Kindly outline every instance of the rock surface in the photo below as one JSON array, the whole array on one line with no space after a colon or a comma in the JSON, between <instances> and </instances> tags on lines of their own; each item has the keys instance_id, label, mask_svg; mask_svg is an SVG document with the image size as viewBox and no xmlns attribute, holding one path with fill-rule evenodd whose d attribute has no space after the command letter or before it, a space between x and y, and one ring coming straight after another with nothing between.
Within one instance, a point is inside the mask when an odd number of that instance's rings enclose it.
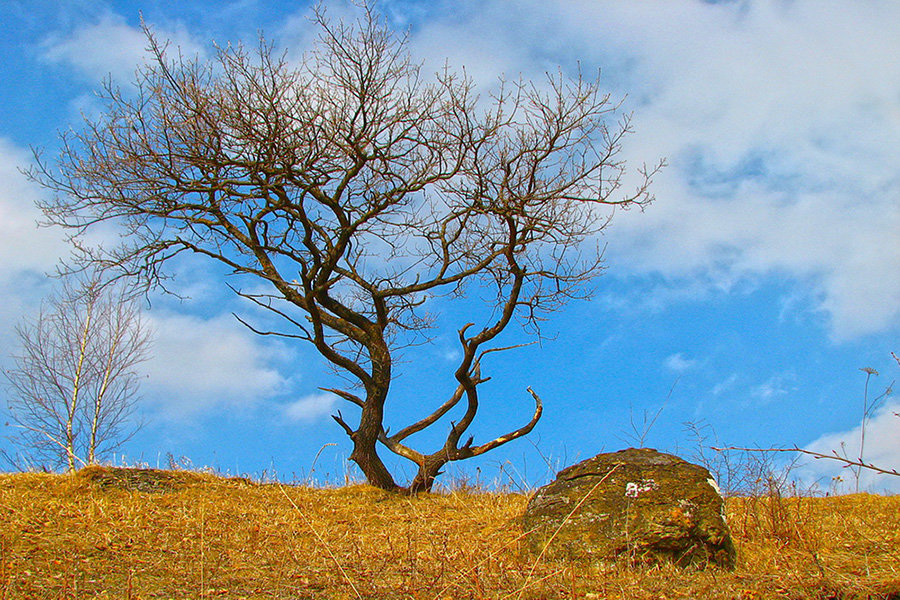
<instances>
[{"instance_id":1,"label":"rock surface","mask_svg":"<svg viewBox=\"0 0 900 600\"><path fill-rule=\"evenodd\" d=\"M604 562L624 558L640 562L672 562L681 566L704 566L711 563L728 568L733 567L735 551L724 516L724 502L708 470L677 457L650 449L629 449L617 452L601 454L559 472L555 481L539 489L527 506L523 521L528 549L547 557Z\"/></svg>"}]
</instances>

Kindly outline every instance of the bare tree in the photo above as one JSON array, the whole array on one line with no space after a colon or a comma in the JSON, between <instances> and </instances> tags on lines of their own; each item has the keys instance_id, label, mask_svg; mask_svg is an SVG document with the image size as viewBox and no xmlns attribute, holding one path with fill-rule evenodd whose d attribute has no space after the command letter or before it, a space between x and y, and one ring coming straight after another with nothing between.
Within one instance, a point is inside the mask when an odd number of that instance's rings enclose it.
<instances>
[{"instance_id":1,"label":"bare tree","mask_svg":"<svg viewBox=\"0 0 900 600\"><path fill-rule=\"evenodd\" d=\"M58 193L42 207L50 222L70 228L84 259L142 281L146 286L165 285L165 266L175 257L190 252L226 265L238 280L249 278L256 288L229 285L236 293L283 319L284 327L268 328L241 320L259 334L278 335L311 343L352 385L331 391L360 411L354 424L339 411L334 418L353 441L352 457L372 485L389 490L399 487L375 450L379 443L419 467L409 491L429 490L445 463L479 455L530 432L542 413L541 401L533 391L534 411L522 427L478 445L465 436L478 411L483 358L499 348L493 342L516 316L535 333L541 317L571 299L589 295L588 283L601 272L601 248L595 237L608 223L614 208L649 203L648 182L657 168L639 170L633 191L625 193L621 141L630 130L629 120L594 81L553 75L543 84L504 81L486 98L479 97L470 78L446 68L426 83L419 66L411 62L406 46L367 5L357 23L334 23L318 10L314 20L321 33L314 48L295 65L263 40L255 51L228 45L209 63L175 58L147 31L152 60L128 94L107 85L104 114L64 137L62 153L55 164L39 161L32 178ZM466 323L457 330L462 357L453 372L456 390L424 417L391 433L383 421L398 350L418 341L432 322L427 303L436 297L463 297L472 286L493 298L493 315L480 324ZM435 424L457 406L465 412L451 424L445 442L429 454L412 448L407 438ZM80 243L81 234L108 220L122 225L128 234L115 249L90 248ZM260 279L271 291L259 292ZM422 404L432 401L424 390Z\"/></svg>"},{"instance_id":2,"label":"bare tree","mask_svg":"<svg viewBox=\"0 0 900 600\"><path fill-rule=\"evenodd\" d=\"M132 419L139 377L134 368L145 359L149 341L148 331L142 322L138 308L121 293L103 286L99 277L90 277L79 284L67 283L61 292L45 302L35 319L24 322L15 329L22 349L14 358L15 366L4 373L9 384L8 407L13 424L21 431L13 439L30 458L29 462L63 466L73 472L77 467L96 463L103 455L114 450L134 433L136 425Z\"/></svg>"}]
</instances>

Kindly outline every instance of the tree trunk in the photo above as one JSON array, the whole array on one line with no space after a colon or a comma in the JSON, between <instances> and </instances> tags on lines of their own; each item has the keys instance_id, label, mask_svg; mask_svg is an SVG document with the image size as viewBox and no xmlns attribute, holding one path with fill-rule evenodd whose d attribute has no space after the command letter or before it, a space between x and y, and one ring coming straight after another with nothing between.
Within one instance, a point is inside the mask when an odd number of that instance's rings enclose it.
<instances>
[{"instance_id":1,"label":"tree trunk","mask_svg":"<svg viewBox=\"0 0 900 600\"><path fill-rule=\"evenodd\" d=\"M369 484L381 489L389 491L396 491L400 488L396 483L376 451L376 438L361 435L362 430L353 436L354 448L349 459L356 463L365 476Z\"/></svg>"},{"instance_id":2,"label":"tree trunk","mask_svg":"<svg viewBox=\"0 0 900 600\"><path fill-rule=\"evenodd\" d=\"M382 430L383 406L383 394L370 393L363 408L358 429L350 435L355 445L349 459L357 464L365 476L369 484L388 491L397 491L399 487L377 453L376 449L378 436Z\"/></svg>"},{"instance_id":3,"label":"tree trunk","mask_svg":"<svg viewBox=\"0 0 900 600\"><path fill-rule=\"evenodd\" d=\"M387 491L397 491L401 488L396 483L376 451L377 441L383 430L383 410L391 380L391 361L390 352L383 336L383 330L374 324L369 331L367 347L372 361L372 378L367 387L366 399L363 406L358 429L350 434L355 446L349 458L357 464L365 476L369 484Z\"/></svg>"},{"instance_id":4,"label":"tree trunk","mask_svg":"<svg viewBox=\"0 0 900 600\"><path fill-rule=\"evenodd\" d=\"M448 461L443 458L439 458L427 457L425 463L419 466L418 472L407 490L409 494L417 494L422 492L431 493L435 479L441 474L441 469Z\"/></svg>"}]
</instances>

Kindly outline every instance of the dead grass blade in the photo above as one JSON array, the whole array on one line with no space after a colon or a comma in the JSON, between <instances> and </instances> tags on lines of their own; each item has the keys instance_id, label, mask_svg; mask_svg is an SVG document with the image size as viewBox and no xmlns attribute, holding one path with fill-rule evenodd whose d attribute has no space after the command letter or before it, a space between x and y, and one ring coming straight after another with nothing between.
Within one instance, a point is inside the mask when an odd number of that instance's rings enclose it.
<instances>
[{"instance_id":1,"label":"dead grass blade","mask_svg":"<svg viewBox=\"0 0 900 600\"><path fill-rule=\"evenodd\" d=\"M282 485L278 485L279 489L292 506L303 521L332 559L349 585L353 590L356 596L359 600L363 600L362 596L353 581L349 576L342 565L329 546L320 535L303 513L299 507L287 493Z\"/></svg>"},{"instance_id":2,"label":"dead grass blade","mask_svg":"<svg viewBox=\"0 0 900 600\"><path fill-rule=\"evenodd\" d=\"M612 473L616 471L619 465L614 465L602 478L597 481L585 495L568 514L562 522L557 528L546 543L532 565L530 572L521 588L518 591L517 600L520 600L524 592L531 584L531 580L538 565L549 547L562 529L576 512L586 501L591 495ZM510 598L517 592L513 592L503 598Z\"/></svg>"}]
</instances>

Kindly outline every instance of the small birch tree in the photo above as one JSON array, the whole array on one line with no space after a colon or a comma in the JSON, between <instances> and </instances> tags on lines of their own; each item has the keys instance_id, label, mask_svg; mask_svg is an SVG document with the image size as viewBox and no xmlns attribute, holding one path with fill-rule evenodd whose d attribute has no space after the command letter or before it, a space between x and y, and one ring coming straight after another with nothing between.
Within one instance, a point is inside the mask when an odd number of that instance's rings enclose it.
<instances>
[{"instance_id":1,"label":"small birch tree","mask_svg":"<svg viewBox=\"0 0 900 600\"><path fill-rule=\"evenodd\" d=\"M4 372L9 385L8 407L12 423L20 431L13 439L31 463L65 468L70 471L96 462L130 438L138 428L132 418L137 398L139 376L136 367L147 358L150 336L135 303L127 298L122 291L104 285L98 277L92 276L78 282L67 282L61 291L45 301L36 317L22 322L16 329L21 349L14 357L14 367Z\"/></svg>"}]
</instances>

